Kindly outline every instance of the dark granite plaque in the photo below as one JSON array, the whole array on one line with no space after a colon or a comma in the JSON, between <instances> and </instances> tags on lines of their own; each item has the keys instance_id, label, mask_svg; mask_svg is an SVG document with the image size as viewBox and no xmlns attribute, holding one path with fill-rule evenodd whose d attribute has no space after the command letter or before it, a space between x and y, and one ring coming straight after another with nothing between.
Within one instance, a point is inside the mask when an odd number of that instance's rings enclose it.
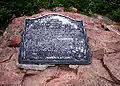
<instances>
[{"instance_id":1,"label":"dark granite plaque","mask_svg":"<svg viewBox=\"0 0 120 86\"><path fill-rule=\"evenodd\" d=\"M90 57L89 48L87 43L85 30L83 26L83 21L81 21L75 20L65 16L58 14L48 14L50 15L45 15L39 18L33 19L26 19L25 22L25 27L24 31L22 35L22 41L20 45L19 52L19 61L18 59L19 64L89 64L90 62Z\"/></svg>"}]
</instances>

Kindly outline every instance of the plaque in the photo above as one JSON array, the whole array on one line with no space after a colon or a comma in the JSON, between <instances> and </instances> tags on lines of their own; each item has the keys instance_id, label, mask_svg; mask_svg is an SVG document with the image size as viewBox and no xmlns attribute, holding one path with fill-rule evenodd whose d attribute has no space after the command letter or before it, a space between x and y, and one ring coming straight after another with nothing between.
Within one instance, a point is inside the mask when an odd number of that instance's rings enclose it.
<instances>
[{"instance_id":1,"label":"plaque","mask_svg":"<svg viewBox=\"0 0 120 86\"><path fill-rule=\"evenodd\" d=\"M89 48L86 37L86 32L83 26L83 21L81 20L75 20L66 16L59 14L48 14L46 15L41 16L43 17L32 19L25 19L24 26L24 30L22 36L22 40L19 47L19 54L18 63L21 64L31 64L36 65L43 64L41 65L47 64L51 65L60 64L68 64L75 65L90 64L90 55Z\"/></svg>"}]
</instances>

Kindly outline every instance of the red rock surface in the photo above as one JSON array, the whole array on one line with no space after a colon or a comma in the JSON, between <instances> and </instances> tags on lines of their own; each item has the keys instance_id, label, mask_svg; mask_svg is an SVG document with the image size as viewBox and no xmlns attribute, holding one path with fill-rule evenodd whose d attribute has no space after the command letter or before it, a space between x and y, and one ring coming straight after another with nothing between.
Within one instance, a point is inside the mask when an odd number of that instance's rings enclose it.
<instances>
[{"instance_id":1,"label":"red rock surface","mask_svg":"<svg viewBox=\"0 0 120 86\"><path fill-rule=\"evenodd\" d=\"M14 37L10 38L10 43L7 45L10 47L18 47L21 39L21 36L12 36Z\"/></svg>"},{"instance_id":2,"label":"red rock surface","mask_svg":"<svg viewBox=\"0 0 120 86\"><path fill-rule=\"evenodd\" d=\"M29 17L25 16L17 18L16 17L8 27L4 33L3 36L0 36L0 82L0 86L2 85L15 86L120 86L120 37L119 33L120 33L118 29L120 28L119 26L114 26L108 25L105 22L98 19L94 19L87 16L76 13L64 12L57 12L59 13L70 17L74 19L80 20L84 20L84 25L87 33L87 37L91 52L92 63L89 65L79 65L76 69L72 69L67 66L69 65L64 65L62 66L58 65L54 67L49 67L43 71L27 70L23 69L19 69L17 66L18 52L18 48L10 47L8 47L8 45L9 39L19 34L23 31L24 27L24 19ZM54 13L52 12L44 12L42 13L36 14L32 16L30 16L30 18L36 18L44 14ZM102 25L103 25L107 26L109 30L106 31ZM117 27L117 31L114 31L116 28Z\"/></svg>"}]
</instances>

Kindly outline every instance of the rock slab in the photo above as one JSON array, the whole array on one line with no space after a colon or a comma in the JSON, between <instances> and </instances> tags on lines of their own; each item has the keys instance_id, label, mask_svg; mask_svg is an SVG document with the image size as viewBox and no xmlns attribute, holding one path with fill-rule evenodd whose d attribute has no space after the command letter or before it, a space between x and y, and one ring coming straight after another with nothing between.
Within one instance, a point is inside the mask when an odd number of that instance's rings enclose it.
<instances>
[{"instance_id":1,"label":"rock slab","mask_svg":"<svg viewBox=\"0 0 120 86\"><path fill-rule=\"evenodd\" d=\"M68 67L68 65L57 65L53 67L49 67L43 71L30 70L26 70L18 68L16 64L18 57L18 48L14 47L8 47L9 38L13 37L14 36L19 33L19 31L23 30L25 18L29 18L27 16L16 18L13 20L4 33L3 36L0 36L0 81L0 85L9 85L16 86L14 85L21 86L70 86L120 86L120 37L119 33L120 26L117 26L117 30L116 31L110 30L115 28L116 26L117 25L112 25L109 31L104 30L104 29L101 25L106 23L98 19L94 19L87 16L75 13L65 12L59 12L59 13L70 17L74 19L80 19L84 20L84 25L87 33L87 37L90 47L92 58L92 63L89 65L78 65L78 67L75 66L74 69ZM29 17L32 18L36 18L40 16L46 14L50 14L54 12L42 12L44 13L36 14Z\"/></svg>"}]
</instances>

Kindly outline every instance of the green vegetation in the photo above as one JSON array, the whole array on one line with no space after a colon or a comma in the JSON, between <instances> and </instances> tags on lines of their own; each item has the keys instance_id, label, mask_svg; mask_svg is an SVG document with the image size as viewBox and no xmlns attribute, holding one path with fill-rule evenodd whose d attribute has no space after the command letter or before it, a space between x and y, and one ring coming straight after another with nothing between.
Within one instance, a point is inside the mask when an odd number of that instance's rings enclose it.
<instances>
[{"instance_id":1,"label":"green vegetation","mask_svg":"<svg viewBox=\"0 0 120 86\"><path fill-rule=\"evenodd\" d=\"M37 13L38 13L38 9L40 8L53 9L56 7L65 7L65 10L68 11L69 11L71 7L73 7L77 8L79 12L83 14L90 15L94 13L98 13L102 15L108 16L111 19L115 21L120 22L120 0L0 0L0 28L6 28L7 24L9 23L10 19L13 16L11 15L15 15L17 17L27 15L31 15Z\"/></svg>"}]
</instances>

